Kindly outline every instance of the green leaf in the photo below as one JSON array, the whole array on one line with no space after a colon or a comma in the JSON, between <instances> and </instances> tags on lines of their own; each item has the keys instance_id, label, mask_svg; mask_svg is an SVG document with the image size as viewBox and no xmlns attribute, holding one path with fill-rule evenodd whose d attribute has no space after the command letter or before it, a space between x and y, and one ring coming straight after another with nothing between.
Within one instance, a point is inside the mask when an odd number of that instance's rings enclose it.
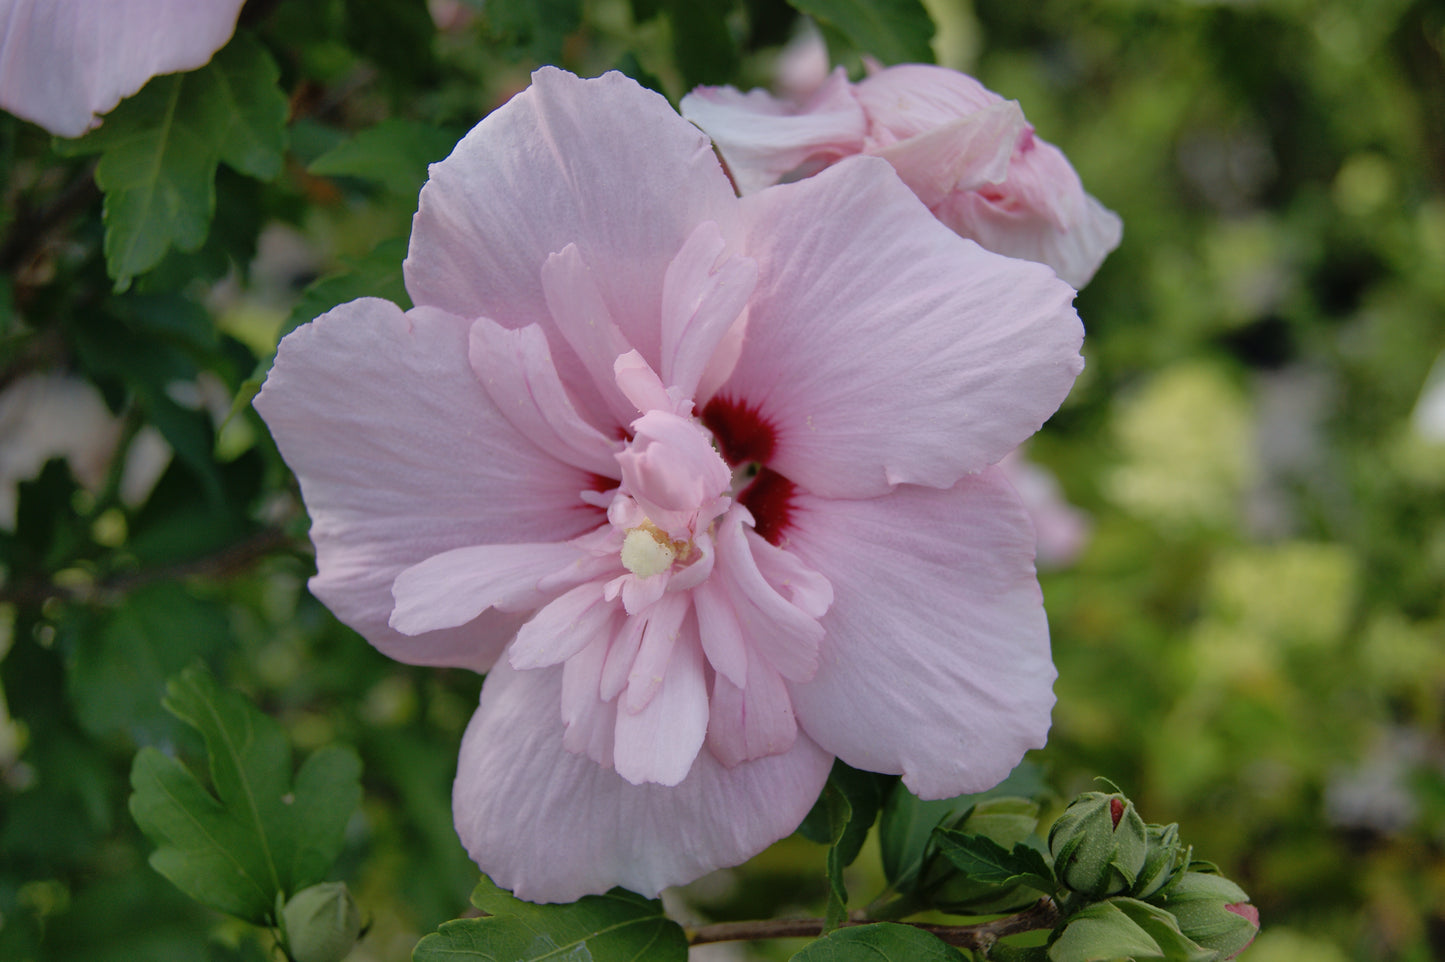
<instances>
[{"instance_id":1,"label":"green leaf","mask_svg":"<svg viewBox=\"0 0 1445 962\"><path fill-rule=\"evenodd\" d=\"M696 3L691 0L662 0L670 20L675 62L680 66L688 88L701 84L723 84L734 78L740 62L740 54L727 20L732 3Z\"/></svg>"},{"instance_id":2,"label":"green leaf","mask_svg":"<svg viewBox=\"0 0 1445 962\"><path fill-rule=\"evenodd\" d=\"M411 305L404 283L402 264L407 252L407 240L400 238L393 238L380 243L366 256L354 260L342 259L343 270L323 277L307 287L280 331L280 337L342 303L362 297L380 297L388 299L405 309Z\"/></svg>"},{"instance_id":3,"label":"green leaf","mask_svg":"<svg viewBox=\"0 0 1445 962\"><path fill-rule=\"evenodd\" d=\"M101 127L76 141L56 144L66 154L101 153L95 180L105 194L105 252L108 270L118 290L126 290L136 276L156 266L172 246L184 251L198 250L205 240L215 205L215 172L221 160L240 172L268 181L282 169L287 101L277 87L278 69L264 48L247 34L240 33L201 70L157 77L110 113Z\"/></svg>"},{"instance_id":4,"label":"green leaf","mask_svg":"<svg viewBox=\"0 0 1445 962\"><path fill-rule=\"evenodd\" d=\"M885 64L935 62L931 42L935 29L931 16L920 0L787 0L795 9L846 35L861 53L873 56Z\"/></svg>"},{"instance_id":5,"label":"green leaf","mask_svg":"<svg viewBox=\"0 0 1445 962\"><path fill-rule=\"evenodd\" d=\"M80 724L92 735L103 736L122 731L138 744L154 744L164 739L173 723L160 709L167 679L187 665L225 646L230 637L229 621L219 607L200 601L175 582L161 582L133 590L97 627L87 618L84 630L77 631L73 661L67 673L67 687Z\"/></svg>"},{"instance_id":6,"label":"green leaf","mask_svg":"<svg viewBox=\"0 0 1445 962\"><path fill-rule=\"evenodd\" d=\"M427 165L448 156L464 131L400 119L388 119L357 133L318 157L307 167L310 173L325 176L347 176L375 182L392 192L414 198L427 178Z\"/></svg>"},{"instance_id":7,"label":"green leaf","mask_svg":"<svg viewBox=\"0 0 1445 962\"><path fill-rule=\"evenodd\" d=\"M436 962L468 958L496 962L526 962L530 960L586 960L603 962L686 962L687 940L681 927L666 917L659 900L651 900L619 888L600 896L587 896L572 904L538 905L518 900L483 877L472 898L476 906L489 913L488 917L445 922L438 931L422 939L413 952L413 962Z\"/></svg>"},{"instance_id":8,"label":"green leaf","mask_svg":"<svg viewBox=\"0 0 1445 962\"><path fill-rule=\"evenodd\" d=\"M976 881L999 885L1021 882L1050 894L1056 888L1051 867L1042 853L1023 843L1016 843L1010 851L986 836L969 834L954 830L940 828L935 830L934 837L941 851L961 872Z\"/></svg>"},{"instance_id":9,"label":"green leaf","mask_svg":"<svg viewBox=\"0 0 1445 962\"><path fill-rule=\"evenodd\" d=\"M843 866L849 865L855 860L881 808L883 800L897 781L896 776L887 776L855 769L836 759L829 776L829 782L841 791L850 805L851 815L843 836L839 839L835 839L825 798L820 796L819 801L797 830L811 841L824 845L838 844Z\"/></svg>"},{"instance_id":10,"label":"green leaf","mask_svg":"<svg viewBox=\"0 0 1445 962\"><path fill-rule=\"evenodd\" d=\"M539 62L556 63L562 61L564 40L582 24L582 0L505 0L486 4L485 11L487 31L490 38L504 47L510 55Z\"/></svg>"},{"instance_id":11,"label":"green leaf","mask_svg":"<svg viewBox=\"0 0 1445 962\"><path fill-rule=\"evenodd\" d=\"M1090 904L1069 919L1060 935L1049 947L1048 956L1051 962L1111 962L1119 959L1162 960L1168 957L1157 941L1110 900Z\"/></svg>"},{"instance_id":12,"label":"green leaf","mask_svg":"<svg viewBox=\"0 0 1445 962\"><path fill-rule=\"evenodd\" d=\"M190 668L171 680L165 707L201 733L207 745L213 791L208 791L183 764L153 748L142 749L133 763L130 810L138 825L157 846L149 861L156 870L198 901L257 924L270 924L278 896L284 897L321 880L341 849L344 826L360 799L360 762L349 748L326 748L310 757L292 785L290 750L281 727L240 696L220 689L208 673Z\"/></svg>"},{"instance_id":13,"label":"green leaf","mask_svg":"<svg viewBox=\"0 0 1445 962\"><path fill-rule=\"evenodd\" d=\"M908 892L912 890L925 863L934 849L933 829L946 820L961 816L983 800L1007 796L1038 798L1048 794L1049 790L1038 767L1024 761L997 787L985 792L938 800L919 800L900 782L887 794L879 819L879 844L885 876L891 887L900 892Z\"/></svg>"},{"instance_id":14,"label":"green leaf","mask_svg":"<svg viewBox=\"0 0 1445 962\"><path fill-rule=\"evenodd\" d=\"M892 923L876 923L871 925L845 927L832 932L813 942L791 957L792 962L961 962L959 952L931 934L915 927Z\"/></svg>"}]
</instances>

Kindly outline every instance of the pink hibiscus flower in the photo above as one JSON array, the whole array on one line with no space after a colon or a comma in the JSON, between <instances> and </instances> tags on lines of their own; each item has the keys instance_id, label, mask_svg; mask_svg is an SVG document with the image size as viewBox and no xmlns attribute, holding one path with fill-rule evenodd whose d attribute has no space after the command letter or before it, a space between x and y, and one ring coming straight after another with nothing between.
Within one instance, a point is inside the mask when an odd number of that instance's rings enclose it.
<instances>
[{"instance_id":1,"label":"pink hibiscus flower","mask_svg":"<svg viewBox=\"0 0 1445 962\"><path fill-rule=\"evenodd\" d=\"M462 746L453 802L458 833L481 869L525 899L563 901L619 885L649 894L750 857L795 828L820 793L834 755L859 768L896 773L926 798L982 789L999 781L1047 732L1054 674L1026 514L994 463L1037 428L1063 399L1082 365L1072 291L1043 267L990 254L939 226L881 160L858 157L807 181L737 199L706 138L655 95L616 73L590 81L544 67L528 89L484 119L429 176L415 220L405 275L414 310L371 298L344 305L286 337L257 405L302 484L318 558L312 591L380 650L407 662L490 671Z\"/></svg>"},{"instance_id":2,"label":"pink hibiscus flower","mask_svg":"<svg viewBox=\"0 0 1445 962\"><path fill-rule=\"evenodd\" d=\"M1084 191L1078 176L1059 149L1037 138L1015 101L1006 101L967 75L941 67L910 64L881 69L854 85L839 67L805 103L781 100L758 88L745 94L731 87L699 87L682 99L682 114L712 136L740 192L745 195L860 153L883 157L945 225L994 252L1047 264L1072 285L1082 288L1121 239L1121 220Z\"/></svg>"},{"instance_id":3,"label":"pink hibiscus flower","mask_svg":"<svg viewBox=\"0 0 1445 962\"><path fill-rule=\"evenodd\" d=\"M79 137L123 99L137 92L152 76L199 68L231 38L244 0L0 0L0 107L61 137Z\"/></svg>"}]
</instances>

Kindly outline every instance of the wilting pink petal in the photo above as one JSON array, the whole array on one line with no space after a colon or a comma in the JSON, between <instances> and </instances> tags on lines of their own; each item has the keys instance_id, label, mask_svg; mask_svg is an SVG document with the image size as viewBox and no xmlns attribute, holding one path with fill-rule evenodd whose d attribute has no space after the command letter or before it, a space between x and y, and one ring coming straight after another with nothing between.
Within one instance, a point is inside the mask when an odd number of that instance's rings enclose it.
<instances>
[{"instance_id":1,"label":"wilting pink petal","mask_svg":"<svg viewBox=\"0 0 1445 962\"><path fill-rule=\"evenodd\" d=\"M0 107L61 137L79 137L126 97L135 93L153 76L199 68L231 38L243 0L0 0Z\"/></svg>"},{"instance_id":2,"label":"wilting pink petal","mask_svg":"<svg viewBox=\"0 0 1445 962\"><path fill-rule=\"evenodd\" d=\"M737 199L703 139L658 98L616 75L588 82L550 68L468 135L425 187L406 269L415 311L360 300L287 337L259 405L302 483L318 548L317 592L379 647L407 658L485 667L505 643L463 747L454 802L459 833L485 872L526 898L565 899L623 884L647 893L747 857L794 827L820 789L829 762L819 741L853 764L902 774L919 791L951 795L999 780L1046 731L1052 674L1027 521L1011 490L987 467L1031 433L1060 402L1081 365L1073 291L1044 267L991 255L939 225L882 159L852 158L811 180Z\"/></svg>"},{"instance_id":3,"label":"wilting pink petal","mask_svg":"<svg viewBox=\"0 0 1445 962\"><path fill-rule=\"evenodd\" d=\"M558 669L517 672L502 664L488 676L479 708L463 740L454 797L458 833L470 854L498 881L523 898L536 901L568 901L618 884L651 897L666 886L688 882L716 868L737 864L793 831L817 798L833 760L805 737L798 737L787 752L726 768L704 750L684 781L671 788L653 783L634 785L583 755L564 749L555 714L562 684Z\"/></svg>"},{"instance_id":4,"label":"wilting pink petal","mask_svg":"<svg viewBox=\"0 0 1445 962\"><path fill-rule=\"evenodd\" d=\"M836 598L821 621L827 633L820 670L809 683L791 686L799 724L810 737L854 767L901 774L912 792L929 799L990 788L1008 774L1026 749L1043 746L1054 699L1050 688L1056 674L1051 662L1042 599L1033 569L1031 530L1017 497L995 468L963 479L949 491L903 486L888 498L840 502L801 496L789 534L789 549L830 581Z\"/></svg>"},{"instance_id":5,"label":"wilting pink petal","mask_svg":"<svg viewBox=\"0 0 1445 962\"><path fill-rule=\"evenodd\" d=\"M682 99L682 113L712 136L741 193L748 194L788 179L808 175L847 156L862 153L885 157L915 193L947 227L997 253L1046 263L1076 288L1085 285L1122 236L1119 219L1087 194L1062 153L1036 137L1015 103L1005 101L967 75L935 66L910 64L877 70L860 83L849 85L839 70L806 102L781 101L758 89L744 94L731 88L699 87Z\"/></svg>"}]
</instances>

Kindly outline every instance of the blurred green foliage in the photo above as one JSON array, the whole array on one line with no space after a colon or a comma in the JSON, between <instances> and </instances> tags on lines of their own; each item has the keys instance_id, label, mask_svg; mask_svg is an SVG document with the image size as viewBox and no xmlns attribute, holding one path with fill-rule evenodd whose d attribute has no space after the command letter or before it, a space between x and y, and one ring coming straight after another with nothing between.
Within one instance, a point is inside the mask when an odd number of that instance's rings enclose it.
<instances>
[{"instance_id":1,"label":"blurred green foliage","mask_svg":"<svg viewBox=\"0 0 1445 962\"><path fill-rule=\"evenodd\" d=\"M1271 0L1158 4L1141 0L928 0L934 57L1018 101L1043 137L1065 149L1089 191L1124 217L1125 240L1078 299L1089 367L1030 452L1094 520L1084 554L1042 578L1060 677L1051 745L1035 756L1063 798L1109 775L1152 817L1168 821L1250 893L1264 923L1247 961L1428 960L1445 954L1445 442L1422 435L1411 414L1445 340L1445 10L1429 0ZM199 771L201 741L159 706L167 677L200 663L279 722L299 752L351 744L363 760L363 803L346 827L334 877L347 879L371 928L353 959L406 959L418 938L462 913L477 876L451 831L450 790L457 744L480 689L476 676L395 665L341 626L304 589L311 565L300 499L248 400L281 332L343 300L369 293L401 298L399 264L424 167L546 60L587 75L617 66L676 100L694 81L766 85L798 14L779 0L502 3L322 0L312 4L250 4L225 66L243 55L277 72L288 106L283 164L244 162L218 144L190 158L188 189L215 200L207 231L164 218L154 252L106 261L121 225L101 218L108 173L28 124L0 115L0 397L59 373L92 386L109 416L98 465L58 461L0 479L15 514L0 520L0 959L265 959L266 938L190 901L146 865L151 848L126 812L127 774L138 749L179 757ZM797 837L685 890L668 907L686 918L723 920L824 909L824 850ZM836 882L865 900L886 883L873 842ZM838 61L856 65L864 30L839 19L825 33ZM23 406L2 408L0 440L12 454ZM904 21L883 41L923 43L911 3ZM784 959L798 942L750 950ZM80 147L103 147L110 121ZM161 79L141 99L181 84Z\"/></svg>"}]
</instances>

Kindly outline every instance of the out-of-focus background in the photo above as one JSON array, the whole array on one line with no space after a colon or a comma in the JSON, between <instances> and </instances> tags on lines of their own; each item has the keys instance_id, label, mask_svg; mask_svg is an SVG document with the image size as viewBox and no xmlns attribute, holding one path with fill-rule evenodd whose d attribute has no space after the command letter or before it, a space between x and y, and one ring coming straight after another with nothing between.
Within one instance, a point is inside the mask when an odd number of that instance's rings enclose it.
<instances>
[{"instance_id":1,"label":"out-of-focus background","mask_svg":"<svg viewBox=\"0 0 1445 962\"><path fill-rule=\"evenodd\" d=\"M1064 149L1090 192L1124 218L1124 241L1078 298L1088 366L1070 398L1025 453L1036 469L1043 584L1060 675L1051 744L1032 758L1062 799L1106 776L1249 891L1264 923L1249 962L1445 958L1445 8L1431 0L1254 0L1250 2L930 0L936 58L1020 103L1041 137ZM86 157L63 156L42 129L0 114L0 775L0 959L260 959L265 953L246 926L196 906L145 864L150 848L126 812L131 758L144 745L203 760L198 738L159 706L166 677L199 660L285 726L299 754L341 741L362 755L365 793L338 865L372 927L352 959L404 960L418 937L463 911L476 874L452 834L449 794L457 744L481 683L465 672L405 668L378 655L305 592L312 564L294 484L244 399L282 331L361 293L405 299L399 267L425 166L546 61L589 75L617 66L677 98L697 81L776 86L782 52L803 24L782 0L559 0L550 4L400 0L249 4L241 21L277 62L290 109L285 170L267 185L220 168L209 239L194 253L175 252L116 295L102 256L102 207ZM820 911L824 849L797 838L668 898L678 914L707 921ZM714 958L786 958L797 944L778 944L711 950ZM882 878L868 849L848 877L861 901ZM387 149L349 150L380 123ZM829 35L842 62L857 66L857 50Z\"/></svg>"}]
</instances>

